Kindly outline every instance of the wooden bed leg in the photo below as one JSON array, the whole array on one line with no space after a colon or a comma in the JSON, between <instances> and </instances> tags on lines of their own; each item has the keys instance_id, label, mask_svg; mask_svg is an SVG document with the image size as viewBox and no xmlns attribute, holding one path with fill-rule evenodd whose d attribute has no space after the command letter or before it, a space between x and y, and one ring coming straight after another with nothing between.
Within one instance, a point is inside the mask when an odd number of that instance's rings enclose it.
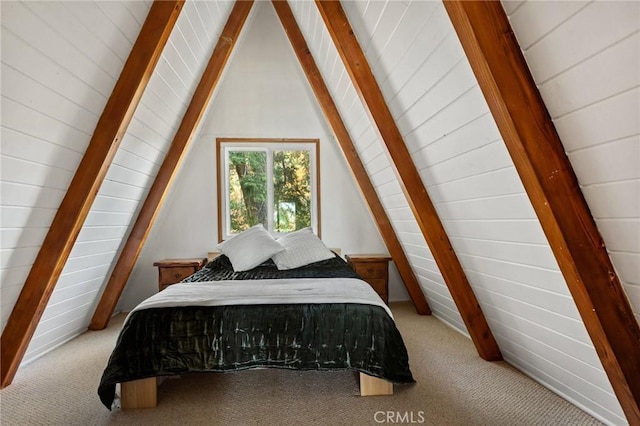
<instances>
[{"instance_id":1,"label":"wooden bed leg","mask_svg":"<svg viewBox=\"0 0 640 426\"><path fill-rule=\"evenodd\" d=\"M121 409L125 410L129 409L150 408L155 408L157 405L157 378L154 377L126 382L121 383Z\"/></svg>"},{"instance_id":2,"label":"wooden bed leg","mask_svg":"<svg viewBox=\"0 0 640 426\"><path fill-rule=\"evenodd\" d=\"M363 373L360 373L360 392L361 396L388 395L393 395L393 383L387 381L376 377L373 377Z\"/></svg>"}]
</instances>

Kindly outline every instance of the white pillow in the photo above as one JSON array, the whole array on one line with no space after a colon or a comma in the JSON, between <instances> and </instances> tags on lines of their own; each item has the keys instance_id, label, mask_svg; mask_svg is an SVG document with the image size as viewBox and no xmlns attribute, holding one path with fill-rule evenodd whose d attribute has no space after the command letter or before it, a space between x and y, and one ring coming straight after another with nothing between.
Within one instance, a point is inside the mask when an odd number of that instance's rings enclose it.
<instances>
[{"instance_id":1,"label":"white pillow","mask_svg":"<svg viewBox=\"0 0 640 426\"><path fill-rule=\"evenodd\" d=\"M244 271L252 269L270 258L276 254L284 250L283 246L273 238L271 234L265 229L262 224L258 224L219 244L218 248L222 253L228 257L233 267L234 271Z\"/></svg>"},{"instance_id":2,"label":"white pillow","mask_svg":"<svg viewBox=\"0 0 640 426\"><path fill-rule=\"evenodd\" d=\"M272 257L273 260L279 270L284 270L297 268L311 263L332 258L336 255L325 246L323 242L315 235L310 227L284 235L277 240L285 249Z\"/></svg>"}]
</instances>

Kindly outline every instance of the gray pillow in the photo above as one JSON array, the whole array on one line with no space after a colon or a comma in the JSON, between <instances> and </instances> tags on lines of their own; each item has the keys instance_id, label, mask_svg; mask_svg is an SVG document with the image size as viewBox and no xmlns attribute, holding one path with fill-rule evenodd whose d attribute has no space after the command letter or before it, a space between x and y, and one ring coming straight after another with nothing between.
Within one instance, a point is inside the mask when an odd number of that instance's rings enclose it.
<instances>
[{"instance_id":1,"label":"gray pillow","mask_svg":"<svg viewBox=\"0 0 640 426\"><path fill-rule=\"evenodd\" d=\"M284 248L284 250L274 255L272 258L278 269L283 270L292 269L323 260L332 258L336 255L324 245L325 244L315 235L310 227L286 234L277 240Z\"/></svg>"}]
</instances>

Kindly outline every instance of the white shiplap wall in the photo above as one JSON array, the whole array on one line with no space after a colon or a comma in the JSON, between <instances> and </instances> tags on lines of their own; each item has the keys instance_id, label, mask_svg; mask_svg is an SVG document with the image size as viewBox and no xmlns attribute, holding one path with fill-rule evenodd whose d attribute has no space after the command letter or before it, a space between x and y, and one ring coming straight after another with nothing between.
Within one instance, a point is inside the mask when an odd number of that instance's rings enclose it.
<instances>
[{"instance_id":1,"label":"white shiplap wall","mask_svg":"<svg viewBox=\"0 0 640 426\"><path fill-rule=\"evenodd\" d=\"M122 3L3 2L2 7L2 203L2 268L1 293L2 328L6 322L55 213L73 176L148 9L144 3L130 9ZM49 319L38 330L33 348L38 352L55 345L86 328L86 324L80 324L100 285L100 277L106 274L110 261L109 254L118 248L117 238L126 230L126 222L117 230L109 229L109 234L96 239L87 238L86 233L80 238L60 283L59 291L52 296L50 307L45 314Z\"/></svg>"},{"instance_id":2,"label":"white shiplap wall","mask_svg":"<svg viewBox=\"0 0 640 426\"><path fill-rule=\"evenodd\" d=\"M343 2L344 7L425 183L506 359L526 373L601 419L613 424L624 424L624 417L584 327L548 244L441 2L370 2ZM435 315L464 332L464 326L395 180L382 146L364 113L346 73L314 6L302 2L294 4L294 11L299 20L311 49L339 107L422 285ZM544 5L553 11L553 1Z\"/></svg>"},{"instance_id":3,"label":"white shiplap wall","mask_svg":"<svg viewBox=\"0 0 640 426\"><path fill-rule=\"evenodd\" d=\"M635 1L603 2L567 2L554 5L544 2L529 1L509 3L505 6L520 45L578 178L581 188L609 251L611 258L631 303L636 317L640 323L640 3Z\"/></svg>"},{"instance_id":4,"label":"white shiplap wall","mask_svg":"<svg viewBox=\"0 0 640 426\"><path fill-rule=\"evenodd\" d=\"M100 115L141 28L151 3L138 1L70 2L2 2L2 233L2 328L6 322L55 213L88 143ZM89 214L27 352L25 362L86 330L102 288L129 227L157 172L229 12L231 2L186 2L182 12Z\"/></svg>"}]
</instances>

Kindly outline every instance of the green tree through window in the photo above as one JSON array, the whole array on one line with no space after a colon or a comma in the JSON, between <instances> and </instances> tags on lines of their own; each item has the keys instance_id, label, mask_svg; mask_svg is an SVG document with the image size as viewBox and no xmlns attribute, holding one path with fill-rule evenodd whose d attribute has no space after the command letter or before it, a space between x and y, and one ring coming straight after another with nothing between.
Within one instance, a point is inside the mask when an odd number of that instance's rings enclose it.
<instances>
[{"instance_id":1,"label":"green tree through window","mask_svg":"<svg viewBox=\"0 0 640 426\"><path fill-rule=\"evenodd\" d=\"M221 175L223 182L218 183L226 190L221 192L221 202L224 206L219 211L222 216L223 228L220 237L224 238L240 232L260 223L274 233L285 233L311 226L318 226L315 222L317 204L315 190L315 157L317 153L317 143L283 143L282 141L261 143L251 142L223 142L219 144L220 166L224 171Z\"/></svg>"},{"instance_id":2,"label":"green tree through window","mask_svg":"<svg viewBox=\"0 0 640 426\"><path fill-rule=\"evenodd\" d=\"M273 168L274 174L274 229L278 232L289 232L311 226L311 180L309 151L275 151Z\"/></svg>"}]
</instances>

